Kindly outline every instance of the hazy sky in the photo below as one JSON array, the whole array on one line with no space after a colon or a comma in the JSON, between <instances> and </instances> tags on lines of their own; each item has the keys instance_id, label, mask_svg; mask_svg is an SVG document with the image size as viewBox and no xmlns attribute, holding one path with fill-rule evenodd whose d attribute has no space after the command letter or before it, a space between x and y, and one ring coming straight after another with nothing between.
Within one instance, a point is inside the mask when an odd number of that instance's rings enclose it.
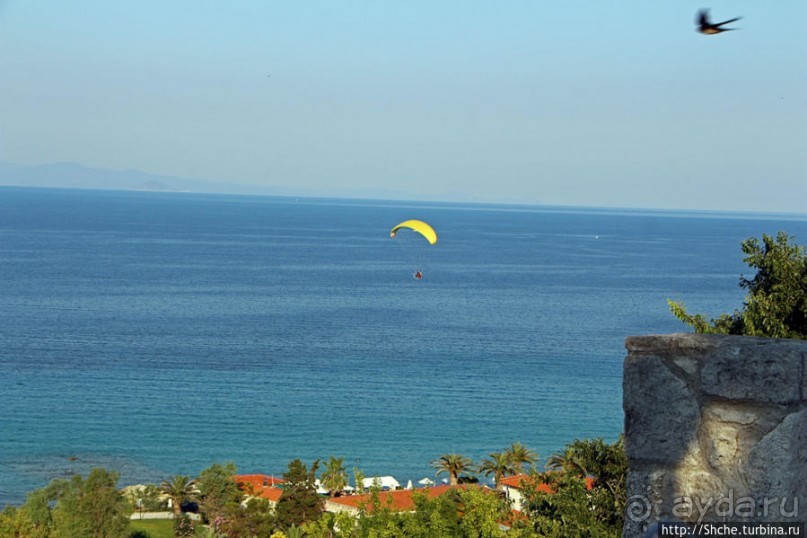
<instances>
[{"instance_id":1,"label":"hazy sky","mask_svg":"<svg viewBox=\"0 0 807 538\"><path fill-rule=\"evenodd\" d=\"M807 0L716 1L708 5L686 1L457 1L439 0L359 1L0 0L0 161L26 165L66 161L92 166L220 181L299 188L302 194L316 194L576 205L807 212ZM743 15L735 31L707 37L694 32L694 16L700 7L709 7L716 21Z\"/></svg>"}]
</instances>

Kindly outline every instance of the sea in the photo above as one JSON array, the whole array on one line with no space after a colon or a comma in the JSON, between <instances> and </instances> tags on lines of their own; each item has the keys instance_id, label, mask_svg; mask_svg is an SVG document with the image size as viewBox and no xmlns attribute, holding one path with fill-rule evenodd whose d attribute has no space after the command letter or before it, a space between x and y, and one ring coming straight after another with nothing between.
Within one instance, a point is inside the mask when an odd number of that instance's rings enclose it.
<instances>
[{"instance_id":1,"label":"sea","mask_svg":"<svg viewBox=\"0 0 807 538\"><path fill-rule=\"evenodd\" d=\"M805 244L807 215L787 215L441 203L0 187L0 506L24 502L26 492L98 466L120 473L119 485L160 481L176 474L195 475L212 464L233 462L241 473L283 474L290 461L342 458L349 472L359 468L365 476L391 475L401 482L440 479L430 461L455 452L477 461L520 441L546 459L575 439L600 437L615 442L623 428L622 378L626 336L691 331L670 313L667 299L683 301L690 311L712 317L741 308L744 295L738 278L755 273L743 261L742 240L784 230ZM438 232L438 243L431 245L413 232L390 238L390 228L407 219L424 220Z\"/></svg>"}]
</instances>

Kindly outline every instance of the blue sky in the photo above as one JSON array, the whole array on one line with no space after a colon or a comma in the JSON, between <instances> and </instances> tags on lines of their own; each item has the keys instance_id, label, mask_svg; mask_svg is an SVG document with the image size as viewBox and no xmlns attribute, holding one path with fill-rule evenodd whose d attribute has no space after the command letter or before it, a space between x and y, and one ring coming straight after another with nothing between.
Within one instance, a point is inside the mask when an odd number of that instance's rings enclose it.
<instances>
[{"instance_id":1,"label":"blue sky","mask_svg":"<svg viewBox=\"0 0 807 538\"><path fill-rule=\"evenodd\" d=\"M308 194L600 206L807 212L807 4L804 0L691 2L685 1L364 1L217 1L0 0L0 161L26 165L60 162L269 187L292 187ZM707 6L717 21L743 15L736 31L707 37L693 31L696 11Z\"/></svg>"}]
</instances>

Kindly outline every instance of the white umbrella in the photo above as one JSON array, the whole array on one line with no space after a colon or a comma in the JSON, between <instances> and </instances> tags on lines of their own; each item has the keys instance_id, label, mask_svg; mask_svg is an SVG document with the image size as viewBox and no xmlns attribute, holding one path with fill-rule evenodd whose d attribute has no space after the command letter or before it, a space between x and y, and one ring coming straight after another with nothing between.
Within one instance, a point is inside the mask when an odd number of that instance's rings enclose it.
<instances>
[{"instance_id":1,"label":"white umbrella","mask_svg":"<svg viewBox=\"0 0 807 538\"><path fill-rule=\"evenodd\" d=\"M433 482L430 478L426 477L418 481L419 484L426 486L430 486L434 484L434 480Z\"/></svg>"},{"instance_id":2,"label":"white umbrella","mask_svg":"<svg viewBox=\"0 0 807 538\"><path fill-rule=\"evenodd\" d=\"M406 487L407 490L412 490L413 488L413 484L411 480L408 480Z\"/></svg>"}]
</instances>

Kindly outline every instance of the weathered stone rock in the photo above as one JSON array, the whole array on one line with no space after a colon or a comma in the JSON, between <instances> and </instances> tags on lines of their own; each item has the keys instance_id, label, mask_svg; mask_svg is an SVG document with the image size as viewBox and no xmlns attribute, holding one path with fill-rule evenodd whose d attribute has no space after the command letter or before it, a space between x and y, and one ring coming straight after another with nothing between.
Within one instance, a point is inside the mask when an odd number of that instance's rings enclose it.
<instances>
[{"instance_id":1,"label":"weathered stone rock","mask_svg":"<svg viewBox=\"0 0 807 538\"><path fill-rule=\"evenodd\" d=\"M748 489L744 476L740 473L737 462L742 461L747 462L751 452L761 438L777 426L788 412L787 408L780 406L762 406L723 401L705 402L701 408L702 420L701 430L699 437L705 460L713 473L720 478L727 488L747 493Z\"/></svg>"},{"instance_id":2,"label":"weathered stone rock","mask_svg":"<svg viewBox=\"0 0 807 538\"><path fill-rule=\"evenodd\" d=\"M625 523L623 529L624 536L642 536L649 524L660 519L663 509L662 504L664 498L670 497L671 490L666 471L662 469L653 469L646 471L635 470L627 477L627 490L630 492L626 501Z\"/></svg>"},{"instance_id":3,"label":"weathered stone rock","mask_svg":"<svg viewBox=\"0 0 807 538\"><path fill-rule=\"evenodd\" d=\"M625 440L629 464L627 495L634 511L627 514L622 537L638 537L657 521L778 521L807 523L807 341L755 338L718 335L677 335L628 337L624 376Z\"/></svg>"},{"instance_id":4,"label":"weathered stone rock","mask_svg":"<svg viewBox=\"0 0 807 538\"><path fill-rule=\"evenodd\" d=\"M629 356L625 363L624 378L624 390L625 432L630 441L625 444L630 458L648 461L669 461L680 457L687 452L689 445L696 435L700 417L697 400L683 381L672 373L660 357L646 356L637 358Z\"/></svg>"},{"instance_id":5,"label":"weathered stone rock","mask_svg":"<svg viewBox=\"0 0 807 538\"><path fill-rule=\"evenodd\" d=\"M721 345L711 351L708 361L703 364L701 372L701 382L704 394L734 400L747 400L771 403L786 404L798 402L801 398L802 370L802 354L796 347L788 343L799 341L764 339L751 339L750 345L729 337L723 337Z\"/></svg>"},{"instance_id":6,"label":"weathered stone rock","mask_svg":"<svg viewBox=\"0 0 807 538\"><path fill-rule=\"evenodd\" d=\"M766 496L781 497L790 495L807 480L807 409L786 416L779 426L763 437L750 452L744 474L747 482L753 491Z\"/></svg>"},{"instance_id":7,"label":"weathered stone rock","mask_svg":"<svg viewBox=\"0 0 807 538\"><path fill-rule=\"evenodd\" d=\"M802 353L802 376L801 397L802 401L807 402L807 350Z\"/></svg>"},{"instance_id":8,"label":"weathered stone rock","mask_svg":"<svg viewBox=\"0 0 807 538\"><path fill-rule=\"evenodd\" d=\"M695 360L690 357L676 357L672 359L672 360L675 365L685 372L690 378L694 378L698 373L699 365L698 361Z\"/></svg>"}]
</instances>

